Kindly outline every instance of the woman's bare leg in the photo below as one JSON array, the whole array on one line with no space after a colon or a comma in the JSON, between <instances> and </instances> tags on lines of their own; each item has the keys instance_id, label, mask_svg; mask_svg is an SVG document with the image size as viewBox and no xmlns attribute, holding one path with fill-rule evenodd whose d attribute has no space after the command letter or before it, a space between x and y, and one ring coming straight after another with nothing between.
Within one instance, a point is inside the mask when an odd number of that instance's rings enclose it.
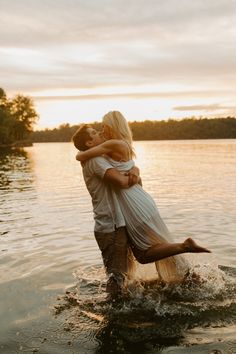
<instances>
[{"instance_id":1,"label":"woman's bare leg","mask_svg":"<svg viewBox=\"0 0 236 354\"><path fill-rule=\"evenodd\" d=\"M168 243L158 244L151 247L147 250L146 249L145 254L142 255L142 263L148 263L157 261L168 257L173 256L180 254L189 252L192 253L199 253L204 252L211 253L211 251L207 249L196 244L196 243L193 239L189 238L182 243Z\"/></svg>"}]
</instances>

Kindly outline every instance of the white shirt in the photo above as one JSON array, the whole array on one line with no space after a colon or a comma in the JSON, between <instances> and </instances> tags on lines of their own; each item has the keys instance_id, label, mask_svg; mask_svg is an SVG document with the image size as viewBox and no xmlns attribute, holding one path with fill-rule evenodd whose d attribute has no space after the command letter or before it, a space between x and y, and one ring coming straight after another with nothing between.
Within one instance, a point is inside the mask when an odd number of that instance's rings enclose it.
<instances>
[{"instance_id":1,"label":"white shirt","mask_svg":"<svg viewBox=\"0 0 236 354\"><path fill-rule=\"evenodd\" d=\"M112 189L108 183L103 180L105 174L108 169L115 168L103 157L96 157L86 161L83 167L83 174L86 186L90 194L92 199L93 209L94 214L95 226L94 231L99 232L107 233L111 232L120 227L125 226L125 221L117 198L116 194Z\"/></svg>"}]
</instances>

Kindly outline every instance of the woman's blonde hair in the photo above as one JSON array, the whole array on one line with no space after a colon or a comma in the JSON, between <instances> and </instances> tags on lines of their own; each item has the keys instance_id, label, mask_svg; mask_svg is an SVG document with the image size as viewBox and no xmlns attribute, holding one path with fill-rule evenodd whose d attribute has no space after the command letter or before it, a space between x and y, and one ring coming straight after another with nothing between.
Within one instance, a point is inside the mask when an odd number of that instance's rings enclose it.
<instances>
[{"instance_id":1,"label":"woman's blonde hair","mask_svg":"<svg viewBox=\"0 0 236 354\"><path fill-rule=\"evenodd\" d=\"M136 156L135 155L132 145L133 141L132 137L132 133L128 123L124 116L118 111L111 111L104 115L103 119L103 123L108 126L111 130L113 139L119 139L127 142L129 146L131 154L132 157Z\"/></svg>"}]
</instances>

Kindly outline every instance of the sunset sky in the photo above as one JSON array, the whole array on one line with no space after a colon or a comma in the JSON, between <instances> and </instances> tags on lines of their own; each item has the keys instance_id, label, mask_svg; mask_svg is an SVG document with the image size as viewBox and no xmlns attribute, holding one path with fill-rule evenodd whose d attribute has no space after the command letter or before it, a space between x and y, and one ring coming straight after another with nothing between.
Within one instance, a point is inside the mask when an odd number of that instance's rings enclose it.
<instances>
[{"instance_id":1,"label":"sunset sky","mask_svg":"<svg viewBox=\"0 0 236 354\"><path fill-rule=\"evenodd\" d=\"M223 117L236 115L236 1L230 0L148 0L56 0L0 0L0 85L10 97L18 93L31 96L34 100L40 118L36 128L55 127L63 123L74 124L98 120L109 110L120 110L129 121L150 119L155 120L193 116Z\"/></svg>"}]
</instances>

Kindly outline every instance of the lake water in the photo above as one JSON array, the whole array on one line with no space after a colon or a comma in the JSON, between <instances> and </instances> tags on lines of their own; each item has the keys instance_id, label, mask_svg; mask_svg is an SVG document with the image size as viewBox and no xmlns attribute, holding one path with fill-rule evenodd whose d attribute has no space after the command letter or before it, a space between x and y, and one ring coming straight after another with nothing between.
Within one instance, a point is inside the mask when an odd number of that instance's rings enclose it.
<instances>
[{"instance_id":1,"label":"lake water","mask_svg":"<svg viewBox=\"0 0 236 354\"><path fill-rule=\"evenodd\" d=\"M205 280L204 285L185 288L162 288L158 285L148 289L140 283L130 284L129 297L116 304L107 303L105 296L105 278L100 254L93 235L93 218L91 201L83 181L80 164L75 160L76 151L71 143L41 143L22 150L4 151L0 152L0 312L0 353L22 353L67 354L80 353L236 353L236 149L236 140L162 141L134 142L137 155L136 163L140 168L144 187L154 198L162 216L178 242L190 235L203 245L210 248L213 253L209 255L190 255ZM151 266L145 266L144 273L152 272Z\"/></svg>"}]
</instances>

